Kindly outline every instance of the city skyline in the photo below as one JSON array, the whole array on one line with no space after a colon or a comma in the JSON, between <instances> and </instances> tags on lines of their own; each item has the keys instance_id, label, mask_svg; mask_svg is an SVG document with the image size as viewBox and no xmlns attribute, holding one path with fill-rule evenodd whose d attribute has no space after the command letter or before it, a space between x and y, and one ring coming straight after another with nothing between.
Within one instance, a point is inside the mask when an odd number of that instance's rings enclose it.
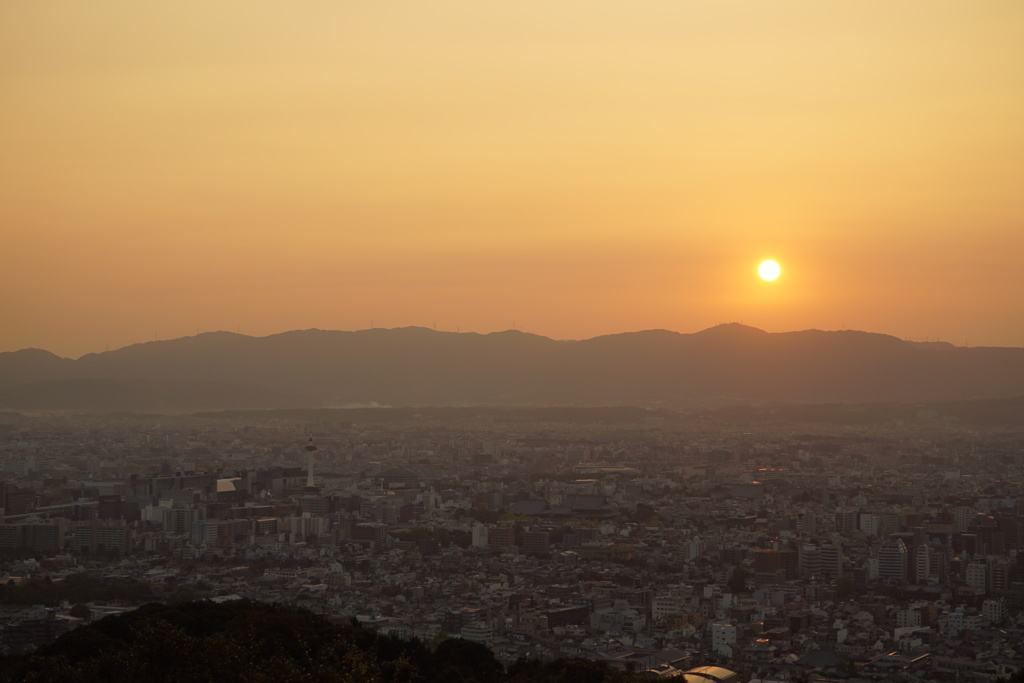
<instances>
[{"instance_id":1,"label":"city skyline","mask_svg":"<svg viewBox=\"0 0 1024 683\"><path fill-rule=\"evenodd\" d=\"M397 7L342 3L186 2L150 6L119 0L101 0L83 5L5 4L0 10L0 85L9 105L0 112L0 222L7 259L0 273L0 352L36 346L68 357L222 329L261 337L289 330L419 326L486 333L514 327L560 340L651 329L694 332L734 320L771 332L852 329L973 346L1024 346L1024 201L1024 61L1019 44L1024 5L1008 0L987 3L810 1L695 3L655 0L636 7L604 1L486 3L452 0ZM757 277L759 262L778 260L783 274L773 283Z\"/></svg>"}]
</instances>

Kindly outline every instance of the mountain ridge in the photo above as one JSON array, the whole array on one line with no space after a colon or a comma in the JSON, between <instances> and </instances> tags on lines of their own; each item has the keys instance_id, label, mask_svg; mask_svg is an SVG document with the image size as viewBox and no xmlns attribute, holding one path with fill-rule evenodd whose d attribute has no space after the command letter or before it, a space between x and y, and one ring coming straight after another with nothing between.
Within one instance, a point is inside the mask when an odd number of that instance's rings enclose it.
<instances>
[{"instance_id":1,"label":"mountain ridge","mask_svg":"<svg viewBox=\"0 0 1024 683\"><path fill-rule=\"evenodd\" d=\"M0 408L83 409L92 386L97 402L111 408L131 409L132 396L145 395L148 404L180 408L303 407L354 404L409 405L682 405L709 400L858 401L914 401L1009 397L1024 394L1024 349L909 342L887 334L850 330L834 331L812 330L771 333L735 322L687 334L664 330L634 331L579 340L557 340L513 329L489 334L446 332L420 327L350 331L307 329L256 337L230 332L212 332L170 340L140 343L71 360L37 349L0 353Z\"/></svg>"}]
</instances>

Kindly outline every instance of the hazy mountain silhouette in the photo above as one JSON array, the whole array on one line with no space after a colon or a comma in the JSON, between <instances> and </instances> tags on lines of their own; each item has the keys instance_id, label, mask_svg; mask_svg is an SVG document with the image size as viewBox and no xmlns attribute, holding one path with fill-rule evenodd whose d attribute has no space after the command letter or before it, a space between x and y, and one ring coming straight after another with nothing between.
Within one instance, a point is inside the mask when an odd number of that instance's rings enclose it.
<instances>
[{"instance_id":1,"label":"hazy mountain silhouette","mask_svg":"<svg viewBox=\"0 0 1024 683\"><path fill-rule=\"evenodd\" d=\"M48 351L32 348L11 352L0 353L0 387L10 386L47 379L65 379L77 376L78 366L75 361L60 357Z\"/></svg>"},{"instance_id":2,"label":"hazy mountain silhouette","mask_svg":"<svg viewBox=\"0 0 1024 683\"><path fill-rule=\"evenodd\" d=\"M692 334L655 330L604 336L578 341L559 341L517 331L486 334L441 332L424 328L376 329L351 332L308 330L258 337L222 332L141 344L71 360L33 349L0 354L0 407L31 409L86 408L91 391L103 409L156 409L162 405L179 409L323 406L358 404L407 405L681 405L707 400L862 401L937 401L1024 395L1024 348L970 348L909 342L887 335L853 331L769 333L739 324L726 324Z\"/></svg>"}]
</instances>

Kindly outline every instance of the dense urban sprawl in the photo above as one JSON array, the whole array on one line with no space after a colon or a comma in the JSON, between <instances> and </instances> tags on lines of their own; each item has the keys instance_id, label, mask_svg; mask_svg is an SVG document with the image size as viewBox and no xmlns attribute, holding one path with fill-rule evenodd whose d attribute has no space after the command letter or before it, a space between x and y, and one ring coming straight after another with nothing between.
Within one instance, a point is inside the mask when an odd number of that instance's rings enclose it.
<instances>
[{"instance_id":1,"label":"dense urban sprawl","mask_svg":"<svg viewBox=\"0 0 1024 683\"><path fill-rule=\"evenodd\" d=\"M3 416L0 422L0 614L4 654L37 648L82 623L153 601L248 598L297 604L336 620L355 620L382 633L435 642L449 634L485 644L506 666L522 658L585 657L664 677L700 665L721 665L749 680L1000 680L1024 668L1024 487L1024 434L1010 429L969 429L929 415L870 426L710 423L654 412L641 421L547 419L542 412L511 416L483 411L373 423L263 415L52 417Z\"/></svg>"}]
</instances>

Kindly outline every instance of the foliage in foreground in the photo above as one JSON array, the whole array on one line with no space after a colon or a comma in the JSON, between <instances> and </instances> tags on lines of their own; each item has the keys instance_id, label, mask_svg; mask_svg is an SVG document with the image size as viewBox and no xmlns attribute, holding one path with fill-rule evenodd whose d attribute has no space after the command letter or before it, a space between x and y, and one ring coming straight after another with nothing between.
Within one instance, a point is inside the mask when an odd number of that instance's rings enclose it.
<instances>
[{"instance_id":1,"label":"foliage in foreground","mask_svg":"<svg viewBox=\"0 0 1024 683\"><path fill-rule=\"evenodd\" d=\"M128 579L107 577L103 578L91 576L85 573L76 573L58 581L53 581L48 578L33 578L19 583L11 582L0 584L0 604L11 605L56 605L63 601L68 601L73 603L99 601L122 600L137 602L152 598L154 591L153 585Z\"/></svg>"},{"instance_id":2,"label":"foliage in foreground","mask_svg":"<svg viewBox=\"0 0 1024 683\"><path fill-rule=\"evenodd\" d=\"M170 605L150 604L123 615L107 617L91 625L83 626L32 654L0 659L0 681L146 681L152 683L194 681L393 683L630 683L637 679L595 661L561 660L545 663L531 661L517 662L506 673L487 647L460 639L445 639L432 650L420 641L382 636L354 624L337 625L301 608L249 601L215 602L200 601Z\"/></svg>"}]
</instances>

